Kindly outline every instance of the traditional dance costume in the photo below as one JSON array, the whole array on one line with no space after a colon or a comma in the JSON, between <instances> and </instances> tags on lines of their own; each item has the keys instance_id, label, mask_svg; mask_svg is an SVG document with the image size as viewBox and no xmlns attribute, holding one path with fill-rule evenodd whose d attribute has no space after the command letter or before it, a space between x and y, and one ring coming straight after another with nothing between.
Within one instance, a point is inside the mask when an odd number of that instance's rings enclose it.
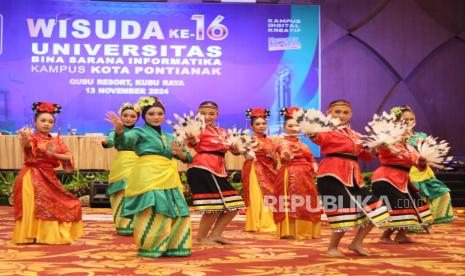
<instances>
[{"instance_id":1,"label":"traditional dance costume","mask_svg":"<svg viewBox=\"0 0 465 276\"><path fill-rule=\"evenodd\" d=\"M317 181L319 193L322 199L323 204L331 229L336 232L345 231L363 226L371 221L375 226L379 226L389 219L388 211L385 205L375 196L366 189L360 173L360 168L357 161L359 157L366 161L371 158L369 152L361 149L360 140L361 135L347 126L343 126L336 130L319 133L315 136L311 137L311 141L321 146L321 151L326 157L320 162Z\"/></svg>"},{"instance_id":2,"label":"traditional dance costume","mask_svg":"<svg viewBox=\"0 0 465 276\"><path fill-rule=\"evenodd\" d=\"M50 136L44 137L39 134L36 134L31 137L31 148L24 148L25 163L17 178L14 189L15 227L12 242L18 244L31 243L54 244L68 244L83 235L83 227L80 201L69 192L65 190L56 175L54 168L62 165L63 169L68 170L73 170L72 162L63 161L50 156L46 152L47 148L52 144L57 154L67 154L69 150L60 138Z\"/></svg>"},{"instance_id":3,"label":"traditional dance costume","mask_svg":"<svg viewBox=\"0 0 465 276\"><path fill-rule=\"evenodd\" d=\"M155 258L162 256L189 256L191 252L191 223L189 213L189 209L182 193L182 187L175 158L179 156L173 156L171 142L175 140L172 135L145 124L143 127L132 129L115 138L115 144L127 148L134 148L135 152L139 157L127 181L123 203L122 217L133 217L134 237L140 256ZM187 158L187 163L192 159L187 151L183 150Z\"/></svg>"},{"instance_id":4,"label":"traditional dance costume","mask_svg":"<svg viewBox=\"0 0 465 276\"><path fill-rule=\"evenodd\" d=\"M415 165L419 157L415 150L409 145L405 143L399 143L392 146L378 149L378 153L381 165L372 175L372 187L374 194L380 197L386 197L391 220L382 226L391 229L406 229L429 224L433 222L433 218L427 204L419 198L417 191L409 179L409 172L411 167Z\"/></svg>"},{"instance_id":5,"label":"traditional dance costume","mask_svg":"<svg viewBox=\"0 0 465 276\"><path fill-rule=\"evenodd\" d=\"M278 204L274 206L274 220L277 226L277 236L281 238L286 237L292 237L298 239L305 239L320 238L321 234L321 217L322 211L319 204L317 188L314 182L315 174L313 168L315 160L310 149L296 137L287 136L276 143L276 151L280 157L283 151L290 152L294 156L289 160L281 159L281 167L278 172L275 183L275 194Z\"/></svg>"},{"instance_id":6,"label":"traditional dance costume","mask_svg":"<svg viewBox=\"0 0 465 276\"><path fill-rule=\"evenodd\" d=\"M265 136L253 135L258 144L255 149L256 160L246 160L243 165L242 172L243 195L244 201L247 207L245 229L246 231L269 232L273 232L277 230L273 220L273 214L271 208L265 205L264 196L271 197L275 195L274 186L274 182L276 178L276 167L277 163L275 158L273 141Z\"/></svg>"},{"instance_id":7,"label":"traditional dance costume","mask_svg":"<svg viewBox=\"0 0 465 276\"><path fill-rule=\"evenodd\" d=\"M412 166L409 174L410 178L415 187L420 190L420 197L427 200L435 223L443 223L453 221L454 219L453 211L451 203L450 190L445 184L436 178L432 169L428 165L425 170L419 170L416 166ZM418 139L423 139L427 137L426 133L416 132L408 138L408 143L414 147L417 143Z\"/></svg>"},{"instance_id":8,"label":"traditional dance costume","mask_svg":"<svg viewBox=\"0 0 465 276\"><path fill-rule=\"evenodd\" d=\"M227 150L226 141L227 134L225 130L216 126L207 126L204 130L198 137L199 141L193 149L197 152L188 168L187 175L188 181L192 194L194 210L203 213L218 213L231 211L245 208L243 199L227 180L227 175L225 163L225 154Z\"/></svg>"},{"instance_id":9,"label":"traditional dance costume","mask_svg":"<svg viewBox=\"0 0 465 276\"><path fill-rule=\"evenodd\" d=\"M115 225L117 234L122 235L132 235L133 233L132 218L125 218L121 216L122 207L123 207L122 201L127 180L136 164L139 157L135 154L133 147L125 147L121 145L115 145L114 141L116 132L112 131L108 134L107 143L101 145L104 147L109 148L115 147L117 154L112 163L109 176L109 186L106 193L109 197L113 214L113 218ZM130 130L130 128L124 127L124 131L126 132Z\"/></svg>"}]
</instances>

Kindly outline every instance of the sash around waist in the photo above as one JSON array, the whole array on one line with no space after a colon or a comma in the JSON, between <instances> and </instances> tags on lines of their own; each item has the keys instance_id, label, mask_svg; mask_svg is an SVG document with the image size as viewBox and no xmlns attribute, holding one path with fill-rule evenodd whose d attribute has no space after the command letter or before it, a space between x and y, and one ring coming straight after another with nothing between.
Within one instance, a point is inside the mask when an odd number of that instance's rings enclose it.
<instances>
[{"instance_id":1,"label":"sash around waist","mask_svg":"<svg viewBox=\"0 0 465 276\"><path fill-rule=\"evenodd\" d=\"M408 173L410 172L410 167L402 166L403 165L391 164L382 164L382 166L389 167L400 170L404 171Z\"/></svg>"},{"instance_id":2,"label":"sash around waist","mask_svg":"<svg viewBox=\"0 0 465 276\"><path fill-rule=\"evenodd\" d=\"M206 154L210 154L219 156L224 157L225 155L225 153L224 152L216 151L201 151L196 153L200 154L201 153Z\"/></svg>"},{"instance_id":3,"label":"sash around waist","mask_svg":"<svg viewBox=\"0 0 465 276\"><path fill-rule=\"evenodd\" d=\"M34 162L28 161L24 163L25 166L30 167L36 168L49 169L54 169L55 167L55 165L49 163L43 162Z\"/></svg>"},{"instance_id":4,"label":"sash around waist","mask_svg":"<svg viewBox=\"0 0 465 276\"><path fill-rule=\"evenodd\" d=\"M336 152L334 153L326 154L325 157L334 157L356 161L358 160L358 158L357 156L345 153L342 153Z\"/></svg>"},{"instance_id":5,"label":"sash around waist","mask_svg":"<svg viewBox=\"0 0 465 276\"><path fill-rule=\"evenodd\" d=\"M151 190L173 189L181 186L181 183L178 171L176 160L159 155L143 155L135 162L137 162L130 175L126 184L125 196L136 196Z\"/></svg>"}]
</instances>

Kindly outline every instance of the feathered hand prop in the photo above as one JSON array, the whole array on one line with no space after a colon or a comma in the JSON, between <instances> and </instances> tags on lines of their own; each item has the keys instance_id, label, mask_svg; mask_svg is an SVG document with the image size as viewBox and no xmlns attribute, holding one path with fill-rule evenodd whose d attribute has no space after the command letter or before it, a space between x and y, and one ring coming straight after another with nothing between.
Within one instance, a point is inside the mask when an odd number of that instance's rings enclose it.
<instances>
[{"instance_id":1,"label":"feathered hand prop","mask_svg":"<svg viewBox=\"0 0 465 276\"><path fill-rule=\"evenodd\" d=\"M192 110L189 115L185 114L182 117L177 114L174 114L175 119L177 120L177 124L167 119L167 123L171 125L174 129L174 135L177 141L185 145L185 140L190 137L196 137L200 135L203 131L205 129L205 125L204 116L199 114L195 115Z\"/></svg>"},{"instance_id":2,"label":"feathered hand prop","mask_svg":"<svg viewBox=\"0 0 465 276\"><path fill-rule=\"evenodd\" d=\"M381 116L374 114L373 119L365 128L368 135L362 137L362 144L369 148L373 148L377 147L381 145L387 145L387 146L395 144L401 140L404 134L407 129L407 125L396 121L394 116L385 112L383 112Z\"/></svg>"},{"instance_id":3,"label":"feathered hand prop","mask_svg":"<svg viewBox=\"0 0 465 276\"><path fill-rule=\"evenodd\" d=\"M450 149L449 144L443 140L438 143L437 138L433 138L432 136L429 136L424 139L420 139L415 146L420 156L425 159L428 165L436 168L443 169L445 164L449 163L453 158L447 155Z\"/></svg>"},{"instance_id":4,"label":"feathered hand prop","mask_svg":"<svg viewBox=\"0 0 465 276\"><path fill-rule=\"evenodd\" d=\"M306 135L311 135L331 130L338 126L340 123L339 119L334 119L329 115L325 115L320 111L313 109L306 110L300 109L293 113L293 118L298 122L301 129Z\"/></svg>"},{"instance_id":5,"label":"feathered hand prop","mask_svg":"<svg viewBox=\"0 0 465 276\"><path fill-rule=\"evenodd\" d=\"M240 153L246 156L246 158L250 159L254 159L256 158L255 153L253 149L257 144L257 143L252 137L248 135L249 130L244 130L238 129L234 128L232 129L228 129L228 132L227 143L230 147L234 147L238 149Z\"/></svg>"}]
</instances>

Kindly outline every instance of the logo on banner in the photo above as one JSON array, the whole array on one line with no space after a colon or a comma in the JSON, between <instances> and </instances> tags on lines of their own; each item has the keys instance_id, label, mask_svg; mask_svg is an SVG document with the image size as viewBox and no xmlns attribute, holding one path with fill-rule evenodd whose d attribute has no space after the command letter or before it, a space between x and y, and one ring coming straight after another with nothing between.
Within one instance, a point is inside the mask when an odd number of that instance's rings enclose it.
<instances>
[{"instance_id":1,"label":"logo on banner","mask_svg":"<svg viewBox=\"0 0 465 276\"><path fill-rule=\"evenodd\" d=\"M299 37L291 37L279 38L269 37L268 40L268 50L271 51L282 50L301 49L301 43Z\"/></svg>"},{"instance_id":2,"label":"logo on banner","mask_svg":"<svg viewBox=\"0 0 465 276\"><path fill-rule=\"evenodd\" d=\"M299 36L293 35L291 34L300 34L302 30L301 25L302 23L300 19L286 18L268 18L267 23L267 29L268 33L274 35L268 38L268 51L290 50L301 49L302 45Z\"/></svg>"}]
</instances>

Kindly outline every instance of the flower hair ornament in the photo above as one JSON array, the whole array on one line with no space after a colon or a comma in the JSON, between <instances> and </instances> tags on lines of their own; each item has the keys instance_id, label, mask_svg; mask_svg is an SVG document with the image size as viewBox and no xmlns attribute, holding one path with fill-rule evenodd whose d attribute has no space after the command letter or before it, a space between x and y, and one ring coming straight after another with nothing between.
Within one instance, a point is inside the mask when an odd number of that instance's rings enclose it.
<instances>
[{"instance_id":1,"label":"flower hair ornament","mask_svg":"<svg viewBox=\"0 0 465 276\"><path fill-rule=\"evenodd\" d=\"M156 97L149 96L147 97L143 97L139 98L137 105L141 108L143 108L147 106L151 106L155 104L155 103L159 103L159 104L163 105L161 101Z\"/></svg>"},{"instance_id":2,"label":"flower hair ornament","mask_svg":"<svg viewBox=\"0 0 465 276\"><path fill-rule=\"evenodd\" d=\"M251 118L263 118L265 119L269 117L271 113L270 112L268 109L264 109L260 108L256 107L258 108L248 109L247 109L245 113L246 117Z\"/></svg>"},{"instance_id":3,"label":"flower hair ornament","mask_svg":"<svg viewBox=\"0 0 465 276\"><path fill-rule=\"evenodd\" d=\"M34 113L42 113L59 114L61 111L61 105L57 104L50 103L44 102L34 102L32 105L32 109Z\"/></svg>"},{"instance_id":4,"label":"flower hair ornament","mask_svg":"<svg viewBox=\"0 0 465 276\"><path fill-rule=\"evenodd\" d=\"M290 107L288 108L283 108L280 110L280 114L282 117L289 118L293 118L294 113L300 110L300 108L298 107Z\"/></svg>"},{"instance_id":5,"label":"flower hair ornament","mask_svg":"<svg viewBox=\"0 0 465 276\"><path fill-rule=\"evenodd\" d=\"M407 111L411 111L411 108L408 106L397 106L390 109L390 114L393 115L396 120L399 120L402 115L402 113Z\"/></svg>"},{"instance_id":6,"label":"flower hair ornament","mask_svg":"<svg viewBox=\"0 0 465 276\"><path fill-rule=\"evenodd\" d=\"M141 110L140 106L138 104L134 104L127 102L121 106L121 107L118 112L119 115L121 116L124 111L128 109L134 110L136 113L140 114Z\"/></svg>"},{"instance_id":7,"label":"flower hair ornament","mask_svg":"<svg viewBox=\"0 0 465 276\"><path fill-rule=\"evenodd\" d=\"M398 106L391 108L390 113L396 117L400 116L400 115L402 111L402 107Z\"/></svg>"}]
</instances>

